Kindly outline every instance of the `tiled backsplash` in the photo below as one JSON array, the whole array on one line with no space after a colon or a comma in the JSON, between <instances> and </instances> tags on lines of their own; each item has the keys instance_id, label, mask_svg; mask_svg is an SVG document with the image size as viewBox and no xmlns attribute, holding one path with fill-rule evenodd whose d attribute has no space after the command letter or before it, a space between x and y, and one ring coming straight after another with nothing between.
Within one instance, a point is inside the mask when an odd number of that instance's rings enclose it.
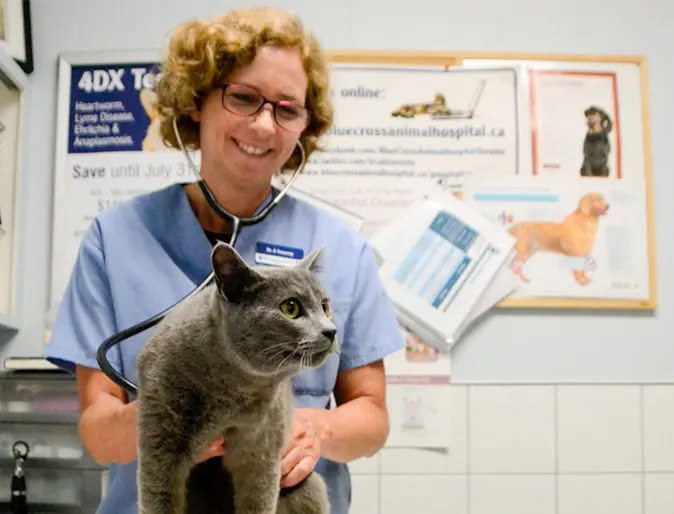
<instances>
[{"instance_id":1,"label":"tiled backsplash","mask_svg":"<svg viewBox=\"0 0 674 514\"><path fill-rule=\"evenodd\" d=\"M352 514L402 514L412 512L429 514L674 514L674 385L505 385L473 386L453 385L451 396L451 449L447 453L426 450L384 449L377 456L351 464L354 485Z\"/></svg>"}]
</instances>

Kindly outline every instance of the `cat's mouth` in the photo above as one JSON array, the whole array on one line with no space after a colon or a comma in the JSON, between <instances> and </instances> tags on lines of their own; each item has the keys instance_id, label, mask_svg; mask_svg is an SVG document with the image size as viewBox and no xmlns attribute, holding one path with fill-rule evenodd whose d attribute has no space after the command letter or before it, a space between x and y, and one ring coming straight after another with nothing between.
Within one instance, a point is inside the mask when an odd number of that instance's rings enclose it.
<instances>
[{"instance_id":1,"label":"cat's mouth","mask_svg":"<svg viewBox=\"0 0 674 514\"><path fill-rule=\"evenodd\" d=\"M335 341L326 341L325 343L319 344L314 344L309 348L306 349L301 352L306 362L307 359L309 367L321 364L325 358L337 350L337 346Z\"/></svg>"},{"instance_id":2,"label":"cat's mouth","mask_svg":"<svg viewBox=\"0 0 674 514\"><path fill-rule=\"evenodd\" d=\"M278 356L281 368L285 365L298 365L303 368L312 368L321 365L327 357L337 350L337 345L334 340L318 343L314 342L308 343L301 343L294 348L285 350Z\"/></svg>"}]
</instances>

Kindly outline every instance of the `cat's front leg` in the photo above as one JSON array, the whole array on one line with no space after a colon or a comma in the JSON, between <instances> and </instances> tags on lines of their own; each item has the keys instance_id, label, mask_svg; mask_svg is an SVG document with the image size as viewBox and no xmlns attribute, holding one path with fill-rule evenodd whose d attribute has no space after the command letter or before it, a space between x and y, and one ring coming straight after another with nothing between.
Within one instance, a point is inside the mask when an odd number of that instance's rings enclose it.
<instances>
[{"instance_id":1,"label":"cat's front leg","mask_svg":"<svg viewBox=\"0 0 674 514\"><path fill-rule=\"evenodd\" d=\"M177 448L179 442L177 434L168 430L162 423L163 416L158 416L153 413L146 413L139 409L139 419L137 436L138 444L138 496L139 514L184 514L185 510L186 489L190 468L190 462L186 457L186 453Z\"/></svg>"},{"instance_id":2,"label":"cat's front leg","mask_svg":"<svg viewBox=\"0 0 674 514\"><path fill-rule=\"evenodd\" d=\"M167 458L159 453L144 450L139 452L138 467L138 498L139 514L184 514L185 510L186 482L189 474L184 470L189 470L185 463L173 458Z\"/></svg>"},{"instance_id":3,"label":"cat's front leg","mask_svg":"<svg viewBox=\"0 0 674 514\"><path fill-rule=\"evenodd\" d=\"M269 440L258 440L249 435L231 438L228 442L228 451L225 458L227 467L231 475L234 489L234 501L237 514L275 514L277 510L281 477L280 456L280 444L270 444Z\"/></svg>"}]
</instances>

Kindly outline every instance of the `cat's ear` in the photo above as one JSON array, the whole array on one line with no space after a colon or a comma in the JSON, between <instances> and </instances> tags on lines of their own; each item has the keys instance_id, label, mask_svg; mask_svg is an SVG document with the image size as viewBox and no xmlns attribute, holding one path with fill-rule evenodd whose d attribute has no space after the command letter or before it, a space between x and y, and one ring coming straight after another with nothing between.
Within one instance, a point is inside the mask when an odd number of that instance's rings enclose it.
<instances>
[{"instance_id":1,"label":"cat's ear","mask_svg":"<svg viewBox=\"0 0 674 514\"><path fill-rule=\"evenodd\" d=\"M240 300L247 289L255 283L259 276L255 271L251 269L236 250L230 245L219 241L214 247L211 254L211 262L217 286L223 296L228 300L235 303Z\"/></svg>"},{"instance_id":2,"label":"cat's ear","mask_svg":"<svg viewBox=\"0 0 674 514\"><path fill-rule=\"evenodd\" d=\"M324 259L323 253L325 246L323 245L312 252L301 261L299 263L297 267L301 269L305 269L310 271L314 273L321 271L323 267Z\"/></svg>"}]
</instances>

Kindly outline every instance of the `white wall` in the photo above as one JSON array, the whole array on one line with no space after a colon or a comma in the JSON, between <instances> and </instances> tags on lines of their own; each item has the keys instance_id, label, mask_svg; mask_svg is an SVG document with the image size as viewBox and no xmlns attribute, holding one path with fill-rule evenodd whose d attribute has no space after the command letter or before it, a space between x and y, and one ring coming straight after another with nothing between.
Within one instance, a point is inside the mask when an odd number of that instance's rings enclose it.
<instances>
[{"instance_id":1,"label":"white wall","mask_svg":"<svg viewBox=\"0 0 674 514\"><path fill-rule=\"evenodd\" d=\"M396 3L383 0L357 1L291 0L268 2L300 13L329 49L440 50L645 54L649 59L660 307L659 316L517 313L492 317L458 348L453 365L455 382L516 380L529 372L524 367L555 360L569 376L589 358L606 363L587 373L585 382L618 381L629 375L641 382L674 382L674 316L670 316L674 291L674 274L668 264L674 260L669 224L674 214L674 178L668 153L673 135L674 103L671 99L674 8L667 0L632 2L570 0L557 4L527 0L460 2L429 0ZM393 514L410 512L466 514L671 514L674 510L674 385L454 385L452 397L452 452L446 456L430 452L389 450L354 466L355 514ZM61 51L139 49L160 46L171 27L188 17L215 15L228 8L250 4L207 0L32 0L36 70L31 77L30 134L24 165L30 188L23 197L22 248L24 257L19 278L22 291L22 331L1 354L39 354L48 291L57 55ZM521 359L502 359L504 355L521 355ZM503 334L512 329L516 336L504 338Z\"/></svg>"},{"instance_id":2,"label":"white wall","mask_svg":"<svg viewBox=\"0 0 674 514\"><path fill-rule=\"evenodd\" d=\"M671 412L674 401L674 386L600 385L528 386L473 386L454 385L452 392L452 450L447 454L424 451L388 449L376 456L353 466L355 503L352 514L400 514L414 512L426 514L671 514L674 510L674 417Z\"/></svg>"}]
</instances>

